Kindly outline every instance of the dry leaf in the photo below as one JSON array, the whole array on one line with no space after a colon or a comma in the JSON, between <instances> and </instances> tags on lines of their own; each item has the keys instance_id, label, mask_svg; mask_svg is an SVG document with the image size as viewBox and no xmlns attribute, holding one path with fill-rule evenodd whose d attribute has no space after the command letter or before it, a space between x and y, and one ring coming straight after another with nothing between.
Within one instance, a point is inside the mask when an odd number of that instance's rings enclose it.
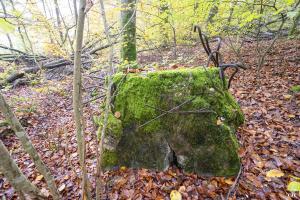
<instances>
[{"instance_id":1,"label":"dry leaf","mask_svg":"<svg viewBox=\"0 0 300 200\"><path fill-rule=\"evenodd\" d=\"M222 125L223 123L221 119L218 119L217 121L217 125Z\"/></svg>"},{"instance_id":2,"label":"dry leaf","mask_svg":"<svg viewBox=\"0 0 300 200\"><path fill-rule=\"evenodd\" d=\"M181 193L176 190L172 190L170 194L170 199L173 200L182 200L182 196Z\"/></svg>"},{"instance_id":3,"label":"dry leaf","mask_svg":"<svg viewBox=\"0 0 300 200\"><path fill-rule=\"evenodd\" d=\"M225 179L225 183L229 185L232 185L234 182L232 178L228 178L230 179Z\"/></svg>"},{"instance_id":4,"label":"dry leaf","mask_svg":"<svg viewBox=\"0 0 300 200\"><path fill-rule=\"evenodd\" d=\"M300 182L293 181L289 183L287 187L287 190L291 192L300 192Z\"/></svg>"},{"instance_id":5,"label":"dry leaf","mask_svg":"<svg viewBox=\"0 0 300 200\"><path fill-rule=\"evenodd\" d=\"M284 173L280 170L275 169L268 171L266 175L266 177L271 178L276 177L280 177L284 176Z\"/></svg>"},{"instance_id":6,"label":"dry leaf","mask_svg":"<svg viewBox=\"0 0 300 200\"><path fill-rule=\"evenodd\" d=\"M40 176L37 176L35 180L37 181L41 181L43 179L43 175L38 175Z\"/></svg>"},{"instance_id":7,"label":"dry leaf","mask_svg":"<svg viewBox=\"0 0 300 200\"><path fill-rule=\"evenodd\" d=\"M118 110L117 113L116 111L114 115L116 118L120 118L121 114Z\"/></svg>"},{"instance_id":8,"label":"dry leaf","mask_svg":"<svg viewBox=\"0 0 300 200\"><path fill-rule=\"evenodd\" d=\"M47 197L51 194L49 192L46 188L42 188L41 191L42 194Z\"/></svg>"},{"instance_id":9,"label":"dry leaf","mask_svg":"<svg viewBox=\"0 0 300 200\"><path fill-rule=\"evenodd\" d=\"M65 188L67 186L63 183L58 189L59 192L63 191Z\"/></svg>"},{"instance_id":10,"label":"dry leaf","mask_svg":"<svg viewBox=\"0 0 300 200\"><path fill-rule=\"evenodd\" d=\"M287 95L283 95L284 99L288 100L293 96L288 94Z\"/></svg>"}]
</instances>

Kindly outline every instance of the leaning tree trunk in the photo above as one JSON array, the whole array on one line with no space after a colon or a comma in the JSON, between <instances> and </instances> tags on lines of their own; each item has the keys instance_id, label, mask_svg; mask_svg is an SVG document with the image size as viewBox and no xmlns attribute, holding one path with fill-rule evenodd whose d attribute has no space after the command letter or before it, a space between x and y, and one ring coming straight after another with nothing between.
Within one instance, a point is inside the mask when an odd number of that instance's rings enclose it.
<instances>
[{"instance_id":1,"label":"leaning tree trunk","mask_svg":"<svg viewBox=\"0 0 300 200\"><path fill-rule=\"evenodd\" d=\"M31 198L36 199L43 199L43 196L37 187L34 186L26 177L21 171L12 158L11 158L9 153L7 149L1 140L0 141L0 156L1 160L0 165L0 170L8 180L13 187L14 187L18 194L20 199L25 199L24 193L30 196Z\"/></svg>"},{"instance_id":2,"label":"leaning tree trunk","mask_svg":"<svg viewBox=\"0 0 300 200\"><path fill-rule=\"evenodd\" d=\"M89 182L85 162L85 154L86 148L85 150L84 128L83 110L82 101L82 91L81 68L81 58L83 38L84 24L85 16L86 0L80 0L79 5L79 10L77 22L76 35L75 57L74 58L74 67L73 90L73 103L74 117L76 129L76 134L78 146L78 151L80 164L82 172L82 194L81 199L91 199L89 188Z\"/></svg>"},{"instance_id":3,"label":"leaning tree trunk","mask_svg":"<svg viewBox=\"0 0 300 200\"><path fill-rule=\"evenodd\" d=\"M5 117L8 122L21 142L22 145L25 151L28 153L35 164L38 170L43 176L47 183L54 200L56 200L60 199L60 196L53 178L49 170L45 164L44 164L39 155L37 151L34 147L29 138L28 138L24 129L17 118L16 117L9 106L6 102L2 94L0 92L0 110Z\"/></svg>"},{"instance_id":4,"label":"leaning tree trunk","mask_svg":"<svg viewBox=\"0 0 300 200\"><path fill-rule=\"evenodd\" d=\"M136 61L137 54L136 47L136 10L135 8L136 4L136 0L121 0L122 8L123 8L121 12L121 28L122 34L121 53L121 57L122 61L127 61L132 62Z\"/></svg>"}]
</instances>

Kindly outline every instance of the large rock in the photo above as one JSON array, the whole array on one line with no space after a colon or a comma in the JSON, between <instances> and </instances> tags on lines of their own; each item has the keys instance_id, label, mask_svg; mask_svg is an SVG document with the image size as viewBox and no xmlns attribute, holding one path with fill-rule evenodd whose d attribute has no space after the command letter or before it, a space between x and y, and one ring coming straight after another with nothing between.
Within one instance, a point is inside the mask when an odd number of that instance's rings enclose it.
<instances>
[{"instance_id":1,"label":"large rock","mask_svg":"<svg viewBox=\"0 0 300 200\"><path fill-rule=\"evenodd\" d=\"M109 115L107 133L104 143L105 147L103 159L103 167L107 169L116 166L126 166L136 168L148 168L158 170L164 170L172 164L176 164L181 167L187 172L194 172L201 175L228 176L237 174L239 170L239 159L237 154L238 144L235 134L236 128L243 123L244 118L239 106L234 99L222 85L217 69L209 69L196 68L192 69L185 69L151 72L144 74L116 74L113 79L115 88L111 114Z\"/></svg>"}]
</instances>

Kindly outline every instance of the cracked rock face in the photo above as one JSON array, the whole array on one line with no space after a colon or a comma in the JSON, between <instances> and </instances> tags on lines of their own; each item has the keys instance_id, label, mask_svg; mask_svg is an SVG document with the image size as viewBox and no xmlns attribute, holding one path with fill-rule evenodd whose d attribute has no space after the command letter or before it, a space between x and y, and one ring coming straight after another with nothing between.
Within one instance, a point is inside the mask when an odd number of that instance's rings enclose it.
<instances>
[{"instance_id":1,"label":"cracked rock face","mask_svg":"<svg viewBox=\"0 0 300 200\"><path fill-rule=\"evenodd\" d=\"M182 69L166 71L150 72L146 74L116 74L113 79L115 87L111 113L108 119L107 134L104 142L103 167L109 169L115 166L124 166L136 168L146 168L158 170L166 170L171 164L175 164L187 172L193 172L200 175L217 176L232 176L238 173L240 164L237 153L238 145L235 133L236 128L243 123L244 118L239 106L232 96L224 89L218 75L218 70L197 68L193 69Z\"/></svg>"}]
</instances>

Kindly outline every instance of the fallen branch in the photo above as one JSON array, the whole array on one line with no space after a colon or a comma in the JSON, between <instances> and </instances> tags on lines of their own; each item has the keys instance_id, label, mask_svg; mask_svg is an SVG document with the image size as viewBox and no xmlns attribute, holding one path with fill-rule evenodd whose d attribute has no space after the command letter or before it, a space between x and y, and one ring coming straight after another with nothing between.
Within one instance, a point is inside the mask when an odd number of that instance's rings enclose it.
<instances>
[{"instance_id":1,"label":"fallen branch","mask_svg":"<svg viewBox=\"0 0 300 200\"><path fill-rule=\"evenodd\" d=\"M231 196L235 191L237 187L237 185L242 174L243 168L243 167L241 164L239 172L236 178L234 183L230 188L226 196L226 200L228 200L232 197Z\"/></svg>"}]
</instances>

